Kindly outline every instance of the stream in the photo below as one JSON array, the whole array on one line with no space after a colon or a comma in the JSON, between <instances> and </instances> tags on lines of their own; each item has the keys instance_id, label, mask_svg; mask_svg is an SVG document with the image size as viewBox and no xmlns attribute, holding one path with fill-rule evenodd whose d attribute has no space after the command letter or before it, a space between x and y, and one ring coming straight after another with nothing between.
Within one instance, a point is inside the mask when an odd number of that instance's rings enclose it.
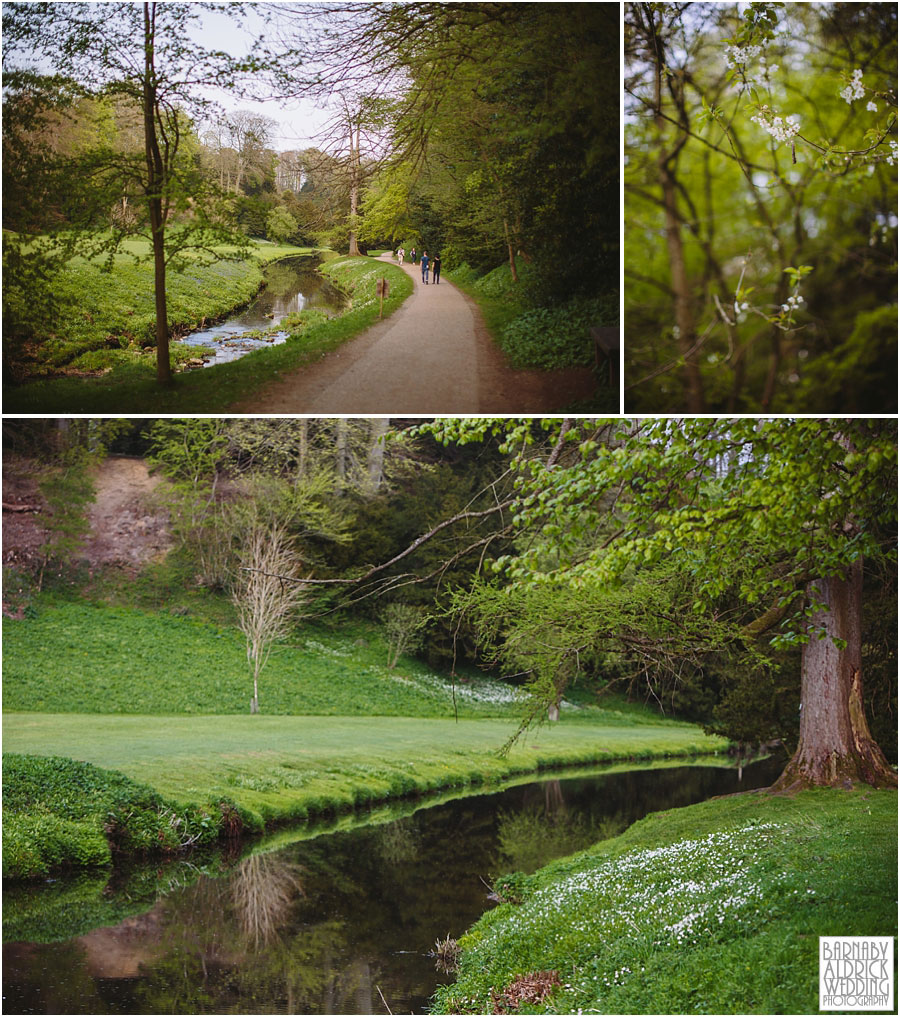
<instances>
[{"instance_id":1,"label":"stream","mask_svg":"<svg viewBox=\"0 0 900 1017\"><path fill-rule=\"evenodd\" d=\"M610 767L574 777L570 771L489 794L462 793L441 802L410 801L331 821L331 829L306 826L279 834L279 848L247 855L159 864L8 889L4 895L3 1009L6 1014L307 1013L425 1013L434 987L453 978L438 972L429 953L438 938L458 937L490 906L487 882L508 871L528 872L618 833L646 814L769 784L780 774L784 759L771 757L737 768L717 760L657 764L638 769Z\"/></svg>"},{"instance_id":2,"label":"stream","mask_svg":"<svg viewBox=\"0 0 900 1017\"><path fill-rule=\"evenodd\" d=\"M178 341L189 346L212 348L215 353L203 355L205 367L232 361L256 349L285 342L289 332L276 328L287 315L310 309L317 309L333 314L345 309L347 297L317 271L318 256L307 256L289 258L269 264L264 271L266 286L247 307L218 324L186 335Z\"/></svg>"}]
</instances>

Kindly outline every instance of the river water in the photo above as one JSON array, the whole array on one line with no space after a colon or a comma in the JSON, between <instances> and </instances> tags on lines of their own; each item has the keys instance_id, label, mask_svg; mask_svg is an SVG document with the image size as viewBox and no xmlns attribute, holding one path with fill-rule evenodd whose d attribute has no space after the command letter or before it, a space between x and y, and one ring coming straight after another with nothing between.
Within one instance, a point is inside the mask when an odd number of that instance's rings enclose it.
<instances>
[{"instance_id":1,"label":"river water","mask_svg":"<svg viewBox=\"0 0 900 1017\"><path fill-rule=\"evenodd\" d=\"M529 871L618 833L645 814L772 783L782 769L783 759L767 759L744 766L663 764L643 769L595 771L588 776L560 776L490 794L467 795L438 804L408 802L331 823L351 828L320 831L307 827L280 836L301 838L276 849L238 857L195 859L6 891L4 900L3 1009L5 1014L308 1013L425 1013L436 985L453 979L436 971L430 952L437 938L458 937L491 905L487 883L504 872Z\"/></svg>"},{"instance_id":2,"label":"river water","mask_svg":"<svg viewBox=\"0 0 900 1017\"><path fill-rule=\"evenodd\" d=\"M347 298L316 270L319 259L314 255L286 259L269 264L264 271L266 286L246 308L217 325L191 333L178 341L190 346L213 348L214 355L204 355L204 366L212 366L234 360L256 349L285 342L289 332L276 328L287 315L309 309L319 309L333 315L346 306Z\"/></svg>"}]
</instances>

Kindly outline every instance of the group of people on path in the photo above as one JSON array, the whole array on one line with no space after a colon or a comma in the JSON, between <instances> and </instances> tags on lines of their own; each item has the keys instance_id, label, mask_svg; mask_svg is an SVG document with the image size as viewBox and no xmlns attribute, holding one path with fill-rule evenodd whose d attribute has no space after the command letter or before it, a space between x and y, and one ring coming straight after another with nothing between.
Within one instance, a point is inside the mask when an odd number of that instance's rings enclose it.
<instances>
[{"instance_id":1,"label":"group of people on path","mask_svg":"<svg viewBox=\"0 0 900 1017\"><path fill-rule=\"evenodd\" d=\"M440 254L436 254L431 260L427 251L423 251L421 257L421 262L422 278L425 285L429 285L429 265L431 266L432 280L434 284L439 284L441 268L441 261ZM418 264L420 259L414 246L409 253L412 264ZM397 250L398 264L403 265L406 252L402 247Z\"/></svg>"}]
</instances>

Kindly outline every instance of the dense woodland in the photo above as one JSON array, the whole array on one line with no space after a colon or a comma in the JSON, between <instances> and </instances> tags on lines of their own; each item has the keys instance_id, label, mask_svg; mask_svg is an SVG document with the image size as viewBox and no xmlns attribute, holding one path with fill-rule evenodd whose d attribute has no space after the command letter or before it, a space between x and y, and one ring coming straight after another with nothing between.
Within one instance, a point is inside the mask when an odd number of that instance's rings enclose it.
<instances>
[{"instance_id":1,"label":"dense woodland","mask_svg":"<svg viewBox=\"0 0 900 1017\"><path fill-rule=\"evenodd\" d=\"M858 695L860 706L852 738L872 749L847 751L865 780L891 780L874 742L896 753L896 428L892 422L663 421L653 422L448 420L414 426L402 421L161 419L154 421L5 421L6 451L43 462L46 539L42 560L31 564L48 582L79 583L79 553L91 491L88 464L109 452L142 456L167 479L165 500L177 545L163 564L150 570L164 603L165 589L202 588L215 597L233 598L252 568L287 578L300 595L291 618L365 618L387 626L406 652L417 651L436 665L477 664L529 691L523 727L545 718L573 688L597 696L614 687L747 745L780 739L792 750L805 742L813 754L798 778L829 783L834 776L818 770L826 730L803 731L799 704L818 701L820 676L837 667L847 696L821 706L826 714ZM256 536L263 534L263 551L278 545L282 559L256 558Z\"/></svg>"},{"instance_id":2,"label":"dense woodland","mask_svg":"<svg viewBox=\"0 0 900 1017\"><path fill-rule=\"evenodd\" d=\"M159 378L168 382L165 278L199 258L245 252L247 237L316 246L357 254L369 248L424 247L441 252L446 270L467 266L472 278L508 263L521 309L615 320L618 304L618 11L603 4L438 4L425 11L409 5L206 5L240 32L259 33L244 57L218 52L204 38L202 4L37 4L4 9L4 343L39 345L62 317L81 310L63 302L55 279L74 255L110 258L131 237L151 243L156 279ZM323 103L331 117L315 144L298 151L277 151L275 121L255 107L226 113L213 100L215 87L245 98L305 98Z\"/></svg>"},{"instance_id":3,"label":"dense woodland","mask_svg":"<svg viewBox=\"0 0 900 1017\"><path fill-rule=\"evenodd\" d=\"M643 411L734 412L895 412L897 385L897 7L886 3L630 4L625 15L626 408Z\"/></svg>"}]
</instances>

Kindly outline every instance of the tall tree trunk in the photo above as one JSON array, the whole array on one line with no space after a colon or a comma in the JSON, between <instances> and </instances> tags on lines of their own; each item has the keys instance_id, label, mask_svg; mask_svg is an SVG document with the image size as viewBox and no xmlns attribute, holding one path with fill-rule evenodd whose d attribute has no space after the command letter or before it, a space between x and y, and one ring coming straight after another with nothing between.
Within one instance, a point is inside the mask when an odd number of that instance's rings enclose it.
<instances>
[{"instance_id":1,"label":"tall tree trunk","mask_svg":"<svg viewBox=\"0 0 900 1017\"><path fill-rule=\"evenodd\" d=\"M157 354L157 379L160 384L170 384L172 380L169 353L167 313L163 200L164 168L155 128L156 84L154 61L155 21L156 4L144 3L144 40L145 58L143 84L143 110L145 151L147 167L147 193L154 265L155 307L156 320L155 327Z\"/></svg>"},{"instance_id":2,"label":"tall tree trunk","mask_svg":"<svg viewBox=\"0 0 900 1017\"><path fill-rule=\"evenodd\" d=\"M360 181L360 128L357 127L355 139L352 122L350 126L350 217L349 256L356 256L360 254L357 241L356 221L358 212Z\"/></svg>"},{"instance_id":3,"label":"tall tree trunk","mask_svg":"<svg viewBox=\"0 0 900 1017\"><path fill-rule=\"evenodd\" d=\"M792 791L814 786L852 787L857 782L879 787L897 787L897 777L871 735L865 715L862 687L861 650L862 562L856 561L845 579L833 577L816 581L809 586L809 595L828 607L812 618L813 628L825 630L825 637L819 640L815 631L803 649L801 667L801 714L799 743L796 752L772 789L778 791Z\"/></svg>"},{"instance_id":4,"label":"tall tree trunk","mask_svg":"<svg viewBox=\"0 0 900 1017\"><path fill-rule=\"evenodd\" d=\"M515 283L519 281L515 262L515 254L507 219L504 217L503 223L512 281Z\"/></svg>"},{"instance_id":5,"label":"tall tree trunk","mask_svg":"<svg viewBox=\"0 0 900 1017\"><path fill-rule=\"evenodd\" d=\"M343 492L347 485L348 461L348 422L342 418L337 418L335 422L335 463L336 487L339 492Z\"/></svg>"},{"instance_id":6,"label":"tall tree trunk","mask_svg":"<svg viewBox=\"0 0 900 1017\"><path fill-rule=\"evenodd\" d=\"M383 439L389 428L389 419L384 417L378 417L371 420L369 438L370 442L367 465L367 471L368 489L370 493L377 493L384 479L383 474L385 447Z\"/></svg>"}]
</instances>

